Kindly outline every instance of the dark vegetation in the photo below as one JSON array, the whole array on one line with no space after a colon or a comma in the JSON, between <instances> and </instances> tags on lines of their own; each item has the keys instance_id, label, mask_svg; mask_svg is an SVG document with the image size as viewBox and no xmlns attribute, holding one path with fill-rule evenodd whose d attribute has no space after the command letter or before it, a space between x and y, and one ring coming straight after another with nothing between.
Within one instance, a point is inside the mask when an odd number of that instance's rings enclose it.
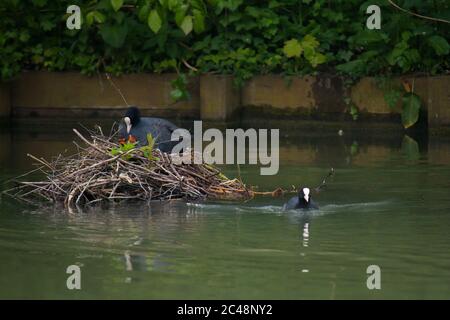
<instances>
[{"instance_id":1,"label":"dark vegetation","mask_svg":"<svg viewBox=\"0 0 450 320\"><path fill-rule=\"evenodd\" d=\"M0 5L0 79L11 79L23 70L78 71L90 75L100 72L115 74L146 72L177 72L181 76L173 84L172 96L174 100L188 98L186 74L206 73L233 74L238 85L257 74L276 73L287 76L322 73L340 73L349 79L349 84L363 76L391 77L400 74L447 74L450 68L449 22L450 16L450 2L446 0L423 1L419 0L371 1L351 0L116 0L1 0ZM405 128L416 122L420 102L415 94L385 83L386 100L393 106L403 98L404 119ZM381 7L381 30L370 30L366 28L367 7L373 3ZM81 30L70 30L66 27L67 7L74 4L81 8L82 21ZM357 119L357 110L349 108L352 115ZM393 3L407 11L398 10ZM413 14L429 17L421 18Z\"/></svg>"}]
</instances>

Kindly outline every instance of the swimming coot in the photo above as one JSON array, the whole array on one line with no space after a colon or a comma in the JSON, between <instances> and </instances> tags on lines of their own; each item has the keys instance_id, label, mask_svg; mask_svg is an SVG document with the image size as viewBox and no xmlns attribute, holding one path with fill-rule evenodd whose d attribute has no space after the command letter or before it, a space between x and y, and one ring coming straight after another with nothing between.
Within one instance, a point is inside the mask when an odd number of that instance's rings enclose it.
<instances>
[{"instance_id":1,"label":"swimming coot","mask_svg":"<svg viewBox=\"0 0 450 320\"><path fill-rule=\"evenodd\" d=\"M318 207L314 202L311 197L310 193L310 189L305 187L300 189L297 196L291 198L288 202L284 204L283 209L283 210L300 209L318 209Z\"/></svg>"},{"instance_id":2,"label":"swimming coot","mask_svg":"<svg viewBox=\"0 0 450 320\"><path fill-rule=\"evenodd\" d=\"M119 127L119 137L122 139L128 140L130 135L135 138L138 142L137 146L141 147L148 144L147 135L149 132L155 140L155 148L159 149L163 152L171 152L172 149L179 141L171 141L171 133L179 127L164 119L158 118L145 117L141 118L139 109L133 105L127 110L123 120Z\"/></svg>"}]
</instances>

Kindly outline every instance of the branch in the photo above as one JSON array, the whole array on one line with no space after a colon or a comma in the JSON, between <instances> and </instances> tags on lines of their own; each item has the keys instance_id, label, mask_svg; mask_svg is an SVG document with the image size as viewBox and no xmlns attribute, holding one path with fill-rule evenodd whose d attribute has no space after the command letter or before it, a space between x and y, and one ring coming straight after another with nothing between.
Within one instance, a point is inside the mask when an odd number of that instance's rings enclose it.
<instances>
[{"instance_id":1,"label":"branch","mask_svg":"<svg viewBox=\"0 0 450 320\"><path fill-rule=\"evenodd\" d=\"M392 1L392 0L388 0L389 3L393 6L399 10L414 16L421 18L439 22L448 23L450 24L450 21L442 19L430 17L414 13L403 8L402 8Z\"/></svg>"}]
</instances>

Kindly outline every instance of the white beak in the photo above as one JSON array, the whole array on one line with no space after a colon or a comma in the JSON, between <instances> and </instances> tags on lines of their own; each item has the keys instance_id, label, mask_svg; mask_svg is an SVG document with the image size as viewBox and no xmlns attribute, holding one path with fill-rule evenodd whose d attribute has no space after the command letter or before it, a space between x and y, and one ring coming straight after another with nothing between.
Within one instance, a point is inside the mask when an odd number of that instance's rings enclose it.
<instances>
[{"instance_id":1,"label":"white beak","mask_svg":"<svg viewBox=\"0 0 450 320\"><path fill-rule=\"evenodd\" d=\"M306 202L309 202L309 197L310 189L308 188L304 188L303 190L304 198Z\"/></svg>"},{"instance_id":2,"label":"white beak","mask_svg":"<svg viewBox=\"0 0 450 320\"><path fill-rule=\"evenodd\" d=\"M124 120L124 121L126 125L127 130L127 134L129 134L131 130L132 125L131 124L131 119L129 117L125 117Z\"/></svg>"}]
</instances>

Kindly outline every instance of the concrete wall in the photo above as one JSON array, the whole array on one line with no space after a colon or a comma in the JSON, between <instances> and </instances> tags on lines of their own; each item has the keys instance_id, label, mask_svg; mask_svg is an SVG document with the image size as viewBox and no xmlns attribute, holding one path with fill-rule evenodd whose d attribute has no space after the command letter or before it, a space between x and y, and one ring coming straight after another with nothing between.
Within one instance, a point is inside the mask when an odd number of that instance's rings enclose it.
<instances>
[{"instance_id":1,"label":"concrete wall","mask_svg":"<svg viewBox=\"0 0 450 320\"><path fill-rule=\"evenodd\" d=\"M241 104L240 90L233 84L233 77L228 75L202 75L200 79L200 114L202 119L207 120L224 120L231 119L236 116L236 113Z\"/></svg>"},{"instance_id":2,"label":"concrete wall","mask_svg":"<svg viewBox=\"0 0 450 320\"><path fill-rule=\"evenodd\" d=\"M6 84L0 83L0 118L7 117L9 117L11 113L11 107L10 92L10 88L9 84Z\"/></svg>"},{"instance_id":3,"label":"concrete wall","mask_svg":"<svg viewBox=\"0 0 450 320\"><path fill-rule=\"evenodd\" d=\"M142 110L143 114L151 114L157 116L173 117L175 115L182 117L199 117L199 95L195 94L199 89L199 78L192 78L190 82L190 89L193 93L191 101L185 102L173 103L170 97L171 81L176 78L176 74L164 74L160 75L146 74L125 75L120 77L113 77L110 82L105 76L93 77L84 76L78 73L30 72L25 72L18 80L13 83L11 95L14 116L24 117L31 116L46 116L75 115L86 116L90 113L105 114L114 114L123 110L127 106L118 90L114 86L118 87L129 105L138 105Z\"/></svg>"},{"instance_id":4,"label":"concrete wall","mask_svg":"<svg viewBox=\"0 0 450 320\"><path fill-rule=\"evenodd\" d=\"M170 97L171 81L176 78L176 74L135 74L112 78L115 86L121 90L128 103L140 106L144 115L226 121L234 119L258 118L265 119L281 118L323 120L338 122L342 120L351 120L346 99L350 98L360 111L361 118L389 120L399 125L399 116L389 108L384 99L384 93L378 86L373 78L364 78L350 88L344 87L344 79L335 75L327 75L285 78L279 75L266 75L256 76L239 89L233 86L233 76L215 75L205 75L191 78L189 82L191 100L185 102L173 103ZM78 73L26 72L10 85L10 99L6 85L0 86L0 116L8 116L12 105L12 115L18 117L40 116L45 117L88 117L118 117L126 106L118 91L105 76L86 77ZM404 81L414 85L414 91L422 98L425 118L428 114L430 128L450 128L450 76L430 77L415 77L405 76L396 80L399 84Z\"/></svg>"},{"instance_id":5,"label":"concrete wall","mask_svg":"<svg viewBox=\"0 0 450 320\"><path fill-rule=\"evenodd\" d=\"M434 129L439 129L439 127L443 127L450 128L450 76L442 76L438 77L431 77L427 79L428 83L427 103L428 107L428 119L430 127Z\"/></svg>"},{"instance_id":6,"label":"concrete wall","mask_svg":"<svg viewBox=\"0 0 450 320\"><path fill-rule=\"evenodd\" d=\"M315 102L313 94L313 85L315 81L314 77L294 78L289 82L281 77L276 75L265 75L263 76L257 76L246 83L242 90L242 105L246 107L251 106L268 106L279 109L285 109L290 108L295 109L300 108L309 110L310 109L315 108Z\"/></svg>"}]
</instances>

